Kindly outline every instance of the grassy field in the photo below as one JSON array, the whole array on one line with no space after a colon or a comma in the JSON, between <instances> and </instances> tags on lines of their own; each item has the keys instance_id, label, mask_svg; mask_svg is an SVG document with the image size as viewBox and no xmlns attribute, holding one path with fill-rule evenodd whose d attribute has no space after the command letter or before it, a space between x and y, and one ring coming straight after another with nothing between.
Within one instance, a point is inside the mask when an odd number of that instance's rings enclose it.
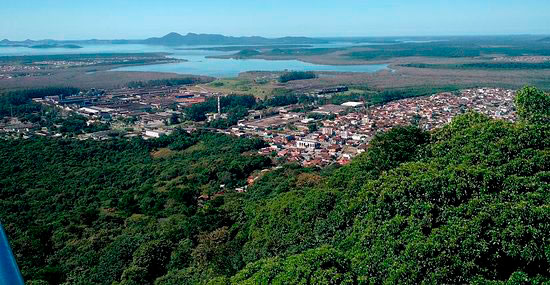
<instances>
[{"instance_id":1,"label":"grassy field","mask_svg":"<svg viewBox=\"0 0 550 285\"><path fill-rule=\"evenodd\" d=\"M271 78L266 78L252 79L245 76L229 79L219 79L207 84L202 84L196 87L198 88L212 92L217 92L227 94L248 95L252 95L258 98L264 99L265 98L277 94L282 94L288 92L288 89L282 84L277 83L275 79Z\"/></svg>"},{"instance_id":2,"label":"grassy field","mask_svg":"<svg viewBox=\"0 0 550 285\"><path fill-rule=\"evenodd\" d=\"M144 72L132 72L108 71L112 67L104 67L102 68L73 68L69 70L61 70L51 73L46 76L26 77L8 79L0 80L0 91L34 88L68 86L86 89L94 88L99 89L105 89L125 87L128 83L138 81L145 81L161 79L185 78L190 75L185 75L170 73Z\"/></svg>"}]
</instances>

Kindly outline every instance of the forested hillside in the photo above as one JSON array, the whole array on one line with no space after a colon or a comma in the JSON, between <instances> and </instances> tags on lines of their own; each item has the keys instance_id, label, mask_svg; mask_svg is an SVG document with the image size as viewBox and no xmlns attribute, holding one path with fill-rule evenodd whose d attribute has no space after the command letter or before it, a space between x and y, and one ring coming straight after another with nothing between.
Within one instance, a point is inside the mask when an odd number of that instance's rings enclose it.
<instances>
[{"instance_id":1,"label":"forested hillside","mask_svg":"<svg viewBox=\"0 0 550 285\"><path fill-rule=\"evenodd\" d=\"M218 193L222 184L227 189L243 186L250 174L272 167L269 159L254 154L263 142L205 133L189 135L182 132L159 140L115 140L108 142L82 141L43 138L1 142L0 154L0 219L6 228L23 274L29 284L401 284L542 284L550 281L550 96L534 88L526 88L518 92L517 107L521 120L515 123L493 120L477 113L468 113L456 118L447 126L430 133L412 127L396 128L375 138L367 151L345 166L311 169L289 165L266 172L244 193ZM206 202L197 201L200 194L209 194L216 197Z\"/></svg>"}]
</instances>

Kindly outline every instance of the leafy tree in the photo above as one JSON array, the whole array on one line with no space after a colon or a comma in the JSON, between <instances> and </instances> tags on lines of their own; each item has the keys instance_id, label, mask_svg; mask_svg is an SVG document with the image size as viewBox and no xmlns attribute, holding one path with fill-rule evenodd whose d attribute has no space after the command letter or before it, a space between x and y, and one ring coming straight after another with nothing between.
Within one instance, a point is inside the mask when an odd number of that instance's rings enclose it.
<instances>
[{"instance_id":1,"label":"leafy tree","mask_svg":"<svg viewBox=\"0 0 550 285\"><path fill-rule=\"evenodd\" d=\"M194 246L193 242L189 239L184 239L179 242L174 250L171 255L170 262L167 268L176 270L179 268L183 268L187 267L190 263L192 259L191 255L193 250Z\"/></svg>"},{"instance_id":2,"label":"leafy tree","mask_svg":"<svg viewBox=\"0 0 550 285\"><path fill-rule=\"evenodd\" d=\"M309 125L308 123L308 128L309 132L314 132L318 130L318 125L315 123L310 123Z\"/></svg>"},{"instance_id":3,"label":"leafy tree","mask_svg":"<svg viewBox=\"0 0 550 285\"><path fill-rule=\"evenodd\" d=\"M135 271L139 272L139 278L148 281L147 284L153 281L158 277L164 275L166 271L166 266L169 262L172 246L171 244L161 240L152 240L141 245L133 254L133 264ZM124 279L124 273L123 275L123 281Z\"/></svg>"},{"instance_id":4,"label":"leafy tree","mask_svg":"<svg viewBox=\"0 0 550 285\"><path fill-rule=\"evenodd\" d=\"M546 94L542 91L534 87L529 87L527 86L517 92L517 96L515 100L518 114L519 117L527 121L534 123L550 123L550 95Z\"/></svg>"},{"instance_id":5,"label":"leafy tree","mask_svg":"<svg viewBox=\"0 0 550 285\"><path fill-rule=\"evenodd\" d=\"M295 255L284 259L276 258L261 260L255 263L250 264L231 279L231 284L356 284L357 280L351 270L351 261L342 253L330 247L325 246L319 248L307 251L301 254Z\"/></svg>"},{"instance_id":6,"label":"leafy tree","mask_svg":"<svg viewBox=\"0 0 550 285\"><path fill-rule=\"evenodd\" d=\"M180 119L178 115L179 114L173 113L172 112L171 118L170 116L169 123L170 125L174 125L180 123Z\"/></svg>"}]
</instances>

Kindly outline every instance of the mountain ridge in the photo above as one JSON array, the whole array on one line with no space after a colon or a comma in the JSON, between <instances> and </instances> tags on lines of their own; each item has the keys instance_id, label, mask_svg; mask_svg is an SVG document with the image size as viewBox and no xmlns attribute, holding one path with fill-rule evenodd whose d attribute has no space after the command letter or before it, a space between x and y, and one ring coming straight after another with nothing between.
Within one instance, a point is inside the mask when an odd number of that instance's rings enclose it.
<instances>
[{"instance_id":1,"label":"mountain ridge","mask_svg":"<svg viewBox=\"0 0 550 285\"><path fill-rule=\"evenodd\" d=\"M232 45L243 44L281 44L298 43L302 44L325 43L327 41L304 37L292 37L268 38L257 36L240 36L242 37L227 36L219 34L202 34L190 33L183 35L175 32L171 32L164 36L159 38L157 37L149 38L143 41L146 44L177 45L197 45L220 44Z\"/></svg>"},{"instance_id":2,"label":"mountain ridge","mask_svg":"<svg viewBox=\"0 0 550 285\"><path fill-rule=\"evenodd\" d=\"M271 44L316 44L327 43L326 40L303 37L293 37L267 38L259 36L243 36L237 37L218 34L207 34L187 33L185 36L175 32L171 32L161 37L153 37L144 39L136 40L118 39L110 40L88 39L90 40L55 40L49 39L37 40L11 41L7 39L0 41L0 45L5 46L23 46L46 45L64 45L71 44L75 45L92 44L136 44L159 45L171 46L186 45L241 45L246 44L250 45Z\"/></svg>"}]
</instances>

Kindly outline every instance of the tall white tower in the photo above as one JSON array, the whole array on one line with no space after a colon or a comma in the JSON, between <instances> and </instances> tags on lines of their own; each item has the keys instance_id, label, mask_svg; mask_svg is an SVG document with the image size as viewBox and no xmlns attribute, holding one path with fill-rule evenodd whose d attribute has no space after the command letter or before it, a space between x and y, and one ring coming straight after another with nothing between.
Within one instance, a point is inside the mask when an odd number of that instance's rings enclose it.
<instances>
[{"instance_id":1,"label":"tall white tower","mask_svg":"<svg viewBox=\"0 0 550 285\"><path fill-rule=\"evenodd\" d=\"M217 101L218 115L221 115L221 103L220 96L217 96Z\"/></svg>"}]
</instances>

